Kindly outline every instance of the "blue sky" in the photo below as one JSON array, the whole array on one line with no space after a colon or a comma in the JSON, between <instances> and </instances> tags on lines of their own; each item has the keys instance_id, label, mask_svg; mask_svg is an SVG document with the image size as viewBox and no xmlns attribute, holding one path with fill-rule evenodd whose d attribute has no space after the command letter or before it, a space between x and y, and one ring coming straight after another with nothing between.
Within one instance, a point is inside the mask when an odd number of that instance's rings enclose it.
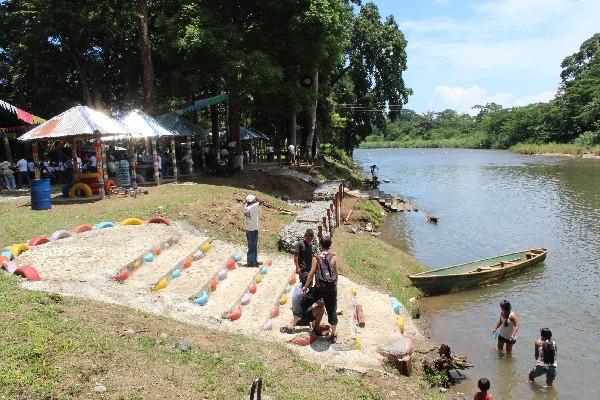
<instances>
[{"instance_id":1,"label":"blue sky","mask_svg":"<svg viewBox=\"0 0 600 400\"><path fill-rule=\"evenodd\" d=\"M408 68L404 76L406 84L414 90L407 107L419 112L436 111L452 108L460 112L471 112L471 106L493 101L507 107L549 100L554 97L560 81L560 65L565 56L577 51L583 41L600 31L600 0L484 0L478 1L456 0L373 0L378 6L383 17L393 14L407 38Z\"/></svg>"}]
</instances>

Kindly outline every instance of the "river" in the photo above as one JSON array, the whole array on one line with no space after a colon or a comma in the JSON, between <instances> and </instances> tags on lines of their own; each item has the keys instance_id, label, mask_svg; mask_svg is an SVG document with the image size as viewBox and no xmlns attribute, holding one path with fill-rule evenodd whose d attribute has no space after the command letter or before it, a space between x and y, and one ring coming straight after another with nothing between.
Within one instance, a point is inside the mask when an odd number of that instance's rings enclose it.
<instances>
[{"instance_id":1,"label":"river","mask_svg":"<svg viewBox=\"0 0 600 400\"><path fill-rule=\"evenodd\" d=\"M527 272L497 284L447 295L426 298L421 308L429 323L431 339L435 342L448 344L457 353L468 357L476 366L466 372L469 378L455 388L472 396L478 379L484 376L490 379L495 399L600 399L600 232L600 160L526 156L503 151L450 149L377 149L355 151L353 159L367 171L369 165L376 163L380 169L380 179L390 179L379 188L389 194L400 194L418 203L424 212L392 214L386 224L387 237L411 253L421 262L432 268L480 259L533 247L547 247L549 251L545 262ZM534 363L533 344L542 327L550 327L558 347L558 374L553 389L543 387L544 378L538 378L535 385L527 383L527 375ZM511 358L498 354L490 332L499 315L499 302L507 298L520 319L521 327ZM440 217L437 225L425 223L425 212Z\"/></svg>"}]
</instances>

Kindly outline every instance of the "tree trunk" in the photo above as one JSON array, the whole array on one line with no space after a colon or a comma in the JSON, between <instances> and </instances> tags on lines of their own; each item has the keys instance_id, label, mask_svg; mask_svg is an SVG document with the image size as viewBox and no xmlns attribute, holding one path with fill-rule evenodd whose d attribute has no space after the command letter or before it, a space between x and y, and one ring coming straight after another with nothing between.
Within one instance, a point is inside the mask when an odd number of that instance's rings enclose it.
<instances>
[{"instance_id":1,"label":"tree trunk","mask_svg":"<svg viewBox=\"0 0 600 400\"><path fill-rule=\"evenodd\" d=\"M312 161L313 155L313 141L315 133L317 117L318 90L318 78L319 74L318 71L315 71L312 82L311 89L315 97L314 102L311 106L308 111L308 119L309 125L307 131L306 147L307 151L307 159Z\"/></svg>"},{"instance_id":2,"label":"tree trunk","mask_svg":"<svg viewBox=\"0 0 600 400\"><path fill-rule=\"evenodd\" d=\"M239 95L235 94L231 94L230 98L229 111L229 125L231 140L236 141L236 155L241 155L242 153L241 132L240 128L241 118L241 113L239 101Z\"/></svg>"},{"instance_id":3,"label":"tree trunk","mask_svg":"<svg viewBox=\"0 0 600 400\"><path fill-rule=\"evenodd\" d=\"M219 149L219 119L218 106L215 104L210 106L211 127L212 137L212 143L215 148Z\"/></svg>"},{"instance_id":4,"label":"tree trunk","mask_svg":"<svg viewBox=\"0 0 600 400\"><path fill-rule=\"evenodd\" d=\"M296 145L296 111L294 110L289 112L288 117L287 125L288 135L288 146L292 143L295 147Z\"/></svg>"},{"instance_id":5,"label":"tree trunk","mask_svg":"<svg viewBox=\"0 0 600 400\"><path fill-rule=\"evenodd\" d=\"M144 111L152 116L156 115L156 102L155 77L151 53L148 24L148 15L147 0L137 0L137 7L139 14L139 46L143 71L144 105Z\"/></svg>"}]
</instances>

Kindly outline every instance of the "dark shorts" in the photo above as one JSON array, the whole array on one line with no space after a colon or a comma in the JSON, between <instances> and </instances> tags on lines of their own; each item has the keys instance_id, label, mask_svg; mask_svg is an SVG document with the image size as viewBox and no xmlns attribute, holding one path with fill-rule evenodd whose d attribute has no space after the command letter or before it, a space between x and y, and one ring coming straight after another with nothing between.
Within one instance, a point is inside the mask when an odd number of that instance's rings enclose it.
<instances>
[{"instance_id":1,"label":"dark shorts","mask_svg":"<svg viewBox=\"0 0 600 400\"><path fill-rule=\"evenodd\" d=\"M301 318L297 323L296 325L299 326L309 326L311 322L315 321L315 317L312 308L311 308L307 310L306 310Z\"/></svg>"},{"instance_id":2,"label":"dark shorts","mask_svg":"<svg viewBox=\"0 0 600 400\"><path fill-rule=\"evenodd\" d=\"M315 298L317 299L322 298L324 303L328 318L328 323L331 325L337 325L338 320L337 315L337 290L323 290L318 288L316 289Z\"/></svg>"},{"instance_id":3,"label":"dark shorts","mask_svg":"<svg viewBox=\"0 0 600 400\"><path fill-rule=\"evenodd\" d=\"M556 378L557 374L557 367L553 366L552 366L535 365L531 371L530 374L535 378L539 377L545 374L549 379L553 380Z\"/></svg>"},{"instance_id":4,"label":"dark shorts","mask_svg":"<svg viewBox=\"0 0 600 400\"><path fill-rule=\"evenodd\" d=\"M516 343L516 338L515 340L507 339L501 336L498 336L498 341L499 343L514 344Z\"/></svg>"}]
</instances>

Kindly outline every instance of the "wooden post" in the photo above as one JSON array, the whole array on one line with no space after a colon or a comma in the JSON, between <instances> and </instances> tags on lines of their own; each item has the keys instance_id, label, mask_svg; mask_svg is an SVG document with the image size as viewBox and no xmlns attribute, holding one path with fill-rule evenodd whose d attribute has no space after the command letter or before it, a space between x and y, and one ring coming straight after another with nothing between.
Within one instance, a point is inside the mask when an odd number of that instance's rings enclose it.
<instances>
[{"instance_id":1,"label":"wooden post","mask_svg":"<svg viewBox=\"0 0 600 400\"><path fill-rule=\"evenodd\" d=\"M322 230L322 226L320 225L318 225L318 235L319 241L321 241L323 234Z\"/></svg>"},{"instance_id":2,"label":"wooden post","mask_svg":"<svg viewBox=\"0 0 600 400\"><path fill-rule=\"evenodd\" d=\"M177 160L176 157L176 150L175 137L171 137L171 145L172 161L173 167L174 181L177 182L178 178Z\"/></svg>"},{"instance_id":3,"label":"wooden post","mask_svg":"<svg viewBox=\"0 0 600 400\"><path fill-rule=\"evenodd\" d=\"M151 148L153 160L153 174L155 186L160 184L159 160L159 156L157 151L157 147L156 138L153 137L151 140Z\"/></svg>"},{"instance_id":4,"label":"wooden post","mask_svg":"<svg viewBox=\"0 0 600 400\"><path fill-rule=\"evenodd\" d=\"M334 210L336 218L335 226L337 227L338 221L337 223L338 207L338 193L336 193L334 201Z\"/></svg>"},{"instance_id":5,"label":"wooden post","mask_svg":"<svg viewBox=\"0 0 600 400\"><path fill-rule=\"evenodd\" d=\"M339 227L341 224L341 215L342 197L342 193L340 192L338 192L338 205L336 217L336 227Z\"/></svg>"},{"instance_id":6,"label":"wooden post","mask_svg":"<svg viewBox=\"0 0 600 400\"><path fill-rule=\"evenodd\" d=\"M5 155L6 161L9 161L12 165L12 157L9 144L9 141L6 133L3 133L2 135L2 139Z\"/></svg>"},{"instance_id":7,"label":"wooden post","mask_svg":"<svg viewBox=\"0 0 600 400\"><path fill-rule=\"evenodd\" d=\"M191 136L188 136L187 139L187 151L189 155L190 158L188 162L189 169L189 173L190 177L193 175L193 166L192 147L192 143Z\"/></svg>"},{"instance_id":8,"label":"wooden post","mask_svg":"<svg viewBox=\"0 0 600 400\"><path fill-rule=\"evenodd\" d=\"M322 217L322 222L321 222L325 229L329 234L331 237L331 230L328 230L327 227L327 220L325 216Z\"/></svg>"},{"instance_id":9,"label":"wooden post","mask_svg":"<svg viewBox=\"0 0 600 400\"><path fill-rule=\"evenodd\" d=\"M327 217L329 229L330 231L332 230L332 226L331 211L330 209L327 209Z\"/></svg>"},{"instance_id":10,"label":"wooden post","mask_svg":"<svg viewBox=\"0 0 600 400\"><path fill-rule=\"evenodd\" d=\"M340 203L343 199L344 195L344 190L343 183L340 183L339 185L340 201Z\"/></svg>"},{"instance_id":11,"label":"wooden post","mask_svg":"<svg viewBox=\"0 0 600 400\"><path fill-rule=\"evenodd\" d=\"M137 157L136 153L132 150L134 150L131 138L129 138L128 143L128 149L130 157L130 170L131 172L130 177L130 181L134 189L137 189L137 175L136 171Z\"/></svg>"},{"instance_id":12,"label":"wooden post","mask_svg":"<svg viewBox=\"0 0 600 400\"><path fill-rule=\"evenodd\" d=\"M97 167L96 165L99 184L98 186L99 190L99 195L101 199L104 199L105 194L104 187L104 178L105 172L104 174L103 150L103 146L100 138L96 138L95 143L95 148Z\"/></svg>"},{"instance_id":13,"label":"wooden post","mask_svg":"<svg viewBox=\"0 0 600 400\"><path fill-rule=\"evenodd\" d=\"M39 160L39 153L37 140L32 143L32 156L34 164L34 178L36 179L40 179L41 177L40 165Z\"/></svg>"},{"instance_id":14,"label":"wooden post","mask_svg":"<svg viewBox=\"0 0 600 400\"><path fill-rule=\"evenodd\" d=\"M72 148L72 155L71 153L72 161L73 179L74 183L76 181L76 177L79 171L78 166L77 158L76 139L73 139L72 145L71 150Z\"/></svg>"}]
</instances>

